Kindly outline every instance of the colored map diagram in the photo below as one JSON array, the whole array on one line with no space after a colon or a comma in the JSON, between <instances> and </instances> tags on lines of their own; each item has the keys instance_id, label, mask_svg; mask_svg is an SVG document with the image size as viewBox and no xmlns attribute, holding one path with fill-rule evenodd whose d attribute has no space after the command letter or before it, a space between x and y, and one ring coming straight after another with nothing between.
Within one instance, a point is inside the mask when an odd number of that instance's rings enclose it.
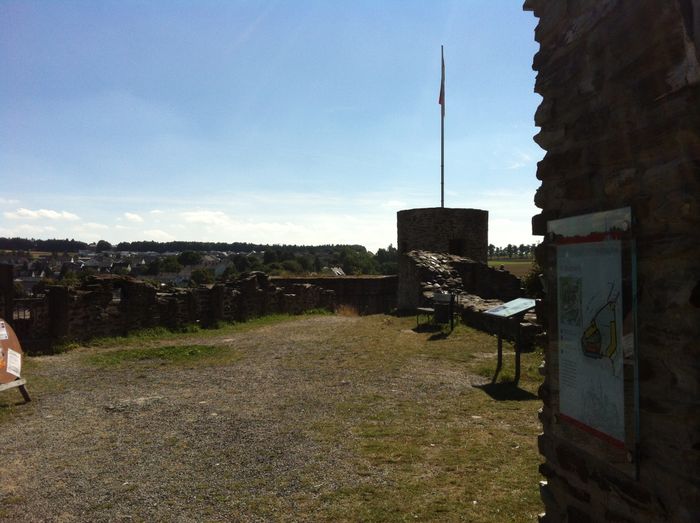
<instances>
[{"instance_id":1,"label":"colored map diagram","mask_svg":"<svg viewBox=\"0 0 700 523\"><path fill-rule=\"evenodd\" d=\"M565 244L557 246L557 277L559 348L560 412L595 433L599 433L619 442L624 441L624 394L621 329L622 322L621 283L621 241L607 240L598 242Z\"/></svg>"},{"instance_id":2,"label":"colored map diagram","mask_svg":"<svg viewBox=\"0 0 700 523\"><path fill-rule=\"evenodd\" d=\"M616 312L619 293L613 294L615 288L613 283L611 283L611 289L607 299L602 305L595 303L596 310L583 332L581 339L581 344L584 356L596 359L601 358L607 358L614 363L614 358L617 353L618 340L617 331L617 323Z\"/></svg>"}]
</instances>

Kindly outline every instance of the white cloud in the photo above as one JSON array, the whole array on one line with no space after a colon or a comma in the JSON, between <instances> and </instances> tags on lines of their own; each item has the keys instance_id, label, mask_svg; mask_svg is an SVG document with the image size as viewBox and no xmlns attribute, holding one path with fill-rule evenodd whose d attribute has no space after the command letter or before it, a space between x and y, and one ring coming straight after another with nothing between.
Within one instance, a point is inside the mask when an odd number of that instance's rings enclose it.
<instances>
[{"instance_id":1,"label":"white cloud","mask_svg":"<svg viewBox=\"0 0 700 523\"><path fill-rule=\"evenodd\" d=\"M19 200L12 199L8 199L1 197L0 198L0 204L13 205L19 203Z\"/></svg>"},{"instance_id":2,"label":"white cloud","mask_svg":"<svg viewBox=\"0 0 700 523\"><path fill-rule=\"evenodd\" d=\"M43 226L31 224L20 224L12 228L0 228L0 236L11 237L17 236L21 237L46 235L48 238L48 234L55 235L56 228L52 226Z\"/></svg>"},{"instance_id":3,"label":"white cloud","mask_svg":"<svg viewBox=\"0 0 700 523\"><path fill-rule=\"evenodd\" d=\"M147 230L143 231L143 240L160 241L172 241L177 238L164 231L157 229Z\"/></svg>"},{"instance_id":4,"label":"white cloud","mask_svg":"<svg viewBox=\"0 0 700 523\"><path fill-rule=\"evenodd\" d=\"M60 220L74 221L79 219L78 215L65 211L57 211L45 209L32 210L24 208L20 208L13 212L5 212L3 213L6 218L16 220L26 219L33 220L39 219Z\"/></svg>"},{"instance_id":5,"label":"white cloud","mask_svg":"<svg viewBox=\"0 0 700 523\"><path fill-rule=\"evenodd\" d=\"M366 191L360 194L343 195L336 192L322 190L317 192L263 192L253 191L237 193L235 198L222 192L197 199L196 209L184 203L158 199L145 202L112 202L108 205L94 205L99 211L93 215L81 210L81 216L87 223L66 221L66 217L44 222L37 220L30 222L34 229L17 229L23 222L6 220L4 225L11 230L1 235L33 237L72 237L85 241L107 240L111 242L146 240L163 241L181 240L233 242L237 241L266 244L362 244L372 251L396 242L396 210L436 206L424 193L411 187L397 187L391 190ZM489 242L501 246L508 244L532 243L541 240L530 233L531 217L540 211L532 203L536 180L531 184L494 191L468 190L462 187L448 191L449 207L485 209L489 211ZM10 213L19 218L62 215L58 211L26 210ZM39 226L53 224L58 229L50 232ZM51 206L40 202L37 206ZM436 198L439 204L439 191Z\"/></svg>"},{"instance_id":6,"label":"white cloud","mask_svg":"<svg viewBox=\"0 0 700 523\"><path fill-rule=\"evenodd\" d=\"M93 222L87 222L76 228L76 229L101 230L105 230L110 228L106 225L102 224Z\"/></svg>"},{"instance_id":7,"label":"white cloud","mask_svg":"<svg viewBox=\"0 0 700 523\"><path fill-rule=\"evenodd\" d=\"M210 225L223 225L230 224L231 220L224 212L218 211L208 211L205 210L201 211L190 211L179 213L186 223L194 223Z\"/></svg>"},{"instance_id":8,"label":"white cloud","mask_svg":"<svg viewBox=\"0 0 700 523\"><path fill-rule=\"evenodd\" d=\"M133 223L143 223L143 218L139 215L135 213L128 212L124 212L124 216L128 222L129 221Z\"/></svg>"}]
</instances>

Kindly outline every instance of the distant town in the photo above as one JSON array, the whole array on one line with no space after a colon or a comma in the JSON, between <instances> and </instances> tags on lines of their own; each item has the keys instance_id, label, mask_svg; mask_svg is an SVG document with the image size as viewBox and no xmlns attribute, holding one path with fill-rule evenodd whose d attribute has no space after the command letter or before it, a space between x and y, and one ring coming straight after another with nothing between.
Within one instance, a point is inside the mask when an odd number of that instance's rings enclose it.
<instances>
[{"instance_id":1,"label":"distant town","mask_svg":"<svg viewBox=\"0 0 700 523\"><path fill-rule=\"evenodd\" d=\"M326 245L318 246L268 245L245 243L181 242L124 242L113 245L103 239L93 244L72 240L39 240L19 238L0 238L0 263L13 265L16 296L31 296L44 293L46 286L58 283L66 285L78 284L90 276L98 274L127 275L151 281L164 287L178 287L208 284L233 278L242 273L257 270L275 276L314 275L337 276L360 274L397 274L397 249L391 245L374 253L359 245ZM509 245L502 248L489 245L489 257L495 259L531 259L535 245Z\"/></svg>"}]
</instances>

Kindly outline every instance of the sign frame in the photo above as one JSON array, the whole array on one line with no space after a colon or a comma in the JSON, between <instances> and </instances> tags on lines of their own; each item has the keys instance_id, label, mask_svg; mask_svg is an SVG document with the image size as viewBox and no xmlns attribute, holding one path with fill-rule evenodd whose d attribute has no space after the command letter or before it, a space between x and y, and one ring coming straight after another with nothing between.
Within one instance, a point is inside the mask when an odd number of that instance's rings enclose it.
<instances>
[{"instance_id":1,"label":"sign frame","mask_svg":"<svg viewBox=\"0 0 700 523\"><path fill-rule=\"evenodd\" d=\"M556 305L552 310L557 316L551 326L549 358L554 365L559 387L558 419L601 442L610 461L638 478L639 406L639 389L638 380L636 258L632 213L629 207L548 221L548 242L550 246L549 288L551 297L556 297ZM585 438L575 438L585 444L597 445Z\"/></svg>"}]
</instances>

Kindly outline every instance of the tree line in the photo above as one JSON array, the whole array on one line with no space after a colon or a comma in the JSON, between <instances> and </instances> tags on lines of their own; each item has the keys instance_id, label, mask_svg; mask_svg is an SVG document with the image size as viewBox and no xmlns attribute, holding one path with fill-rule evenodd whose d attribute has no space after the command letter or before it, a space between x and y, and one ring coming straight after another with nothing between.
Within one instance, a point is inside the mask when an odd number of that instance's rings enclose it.
<instances>
[{"instance_id":1,"label":"tree line","mask_svg":"<svg viewBox=\"0 0 700 523\"><path fill-rule=\"evenodd\" d=\"M318 272L324 267L339 266L347 274L397 274L398 253L391 244L386 249L380 248L373 254L361 245L335 245L329 244L316 246L282 245L270 245L241 242L215 242L173 241L167 242L145 241L123 242L113 245L103 239L93 246L97 252L120 251L165 253L169 252L186 253L200 253L209 251L230 252L237 253L230 255L235 267L241 272L245 270L267 270L278 273L285 272L293 273ZM3 238L0 241L0 250L20 251L75 252L91 248L90 244L72 239L49 239ZM533 258L536 244L509 244L504 247L488 244L488 258ZM173 269L183 265L194 265L175 258L154 262L151 272L156 274L164 269Z\"/></svg>"},{"instance_id":2,"label":"tree line","mask_svg":"<svg viewBox=\"0 0 700 523\"><path fill-rule=\"evenodd\" d=\"M10 238L0 237L0 250L21 251L26 251L63 252L76 252L80 250L88 249L89 245L85 242L77 241L73 239L50 239L46 240L34 239L28 239L16 237Z\"/></svg>"},{"instance_id":3,"label":"tree line","mask_svg":"<svg viewBox=\"0 0 700 523\"><path fill-rule=\"evenodd\" d=\"M534 252L537 244L523 244L517 245L509 244L504 247L497 247L492 244L488 244L488 258L521 258L525 259L530 258L534 258Z\"/></svg>"}]
</instances>

